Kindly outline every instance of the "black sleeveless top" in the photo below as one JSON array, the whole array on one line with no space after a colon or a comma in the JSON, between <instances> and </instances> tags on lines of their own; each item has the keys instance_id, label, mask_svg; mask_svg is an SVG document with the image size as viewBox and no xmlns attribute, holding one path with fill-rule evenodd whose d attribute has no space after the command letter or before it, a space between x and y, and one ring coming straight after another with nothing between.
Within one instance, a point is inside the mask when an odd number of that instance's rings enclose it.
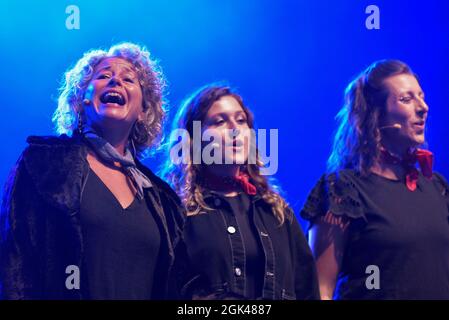
<instances>
[{"instance_id":1,"label":"black sleeveless top","mask_svg":"<svg viewBox=\"0 0 449 320\"><path fill-rule=\"evenodd\" d=\"M83 192L80 212L85 255L81 276L83 285L88 288L81 288L87 295L91 299L151 299L153 286L154 272L160 249L160 232L155 220L144 199L140 201L137 197L127 208L123 208L115 197L98 176L90 169L85 188Z\"/></svg>"},{"instance_id":2,"label":"black sleeveless top","mask_svg":"<svg viewBox=\"0 0 449 320\"><path fill-rule=\"evenodd\" d=\"M344 170L328 175L323 175L311 193L300 215L313 224L315 220L329 211L333 214L351 219L341 270L338 276L334 297L338 299L449 299L449 186L442 176L435 173L433 179L427 179L420 172L417 191L408 191L404 181L391 180L375 174L364 177L352 170Z\"/></svg>"}]
</instances>

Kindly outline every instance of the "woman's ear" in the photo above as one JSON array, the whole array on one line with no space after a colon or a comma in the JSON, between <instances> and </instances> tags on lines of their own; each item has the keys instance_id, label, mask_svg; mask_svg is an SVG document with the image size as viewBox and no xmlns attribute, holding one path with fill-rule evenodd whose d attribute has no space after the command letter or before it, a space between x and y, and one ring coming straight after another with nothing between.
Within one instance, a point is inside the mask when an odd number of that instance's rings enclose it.
<instances>
[{"instance_id":1,"label":"woman's ear","mask_svg":"<svg viewBox=\"0 0 449 320\"><path fill-rule=\"evenodd\" d=\"M91 105L92 104L93 96L94 87L93 84L90 84L87 88L84 94L84 98L82 102L83 103L83 107L87 107Z\"/></svg>"}]
</instances>

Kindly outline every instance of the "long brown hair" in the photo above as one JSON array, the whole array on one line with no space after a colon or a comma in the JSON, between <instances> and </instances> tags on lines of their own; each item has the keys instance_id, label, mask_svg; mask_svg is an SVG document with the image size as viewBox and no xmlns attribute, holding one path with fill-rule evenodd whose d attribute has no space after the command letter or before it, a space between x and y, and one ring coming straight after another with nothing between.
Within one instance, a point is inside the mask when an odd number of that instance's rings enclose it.
<instances>
[{"instance_id":1,"label":"long brown hair","mask_svg":"<svg viewBox=\"0 0 449 320\"><path fill-rule=\"evenodd\" d=\"M242 108L247 118L247 122L250 129L254 128L254 118L252 113L245 105L241 96L239 95L228 86L217 84L210 84L200 88L184 100L175 117L172 129L186 129L192 139L193 135L193 121L199 121L203 122L211 106L222 97L229 96L235 98ZM194 215L203 211L207 211L211 210L204 201L203 196L204 187L202 181L202 171L201 164L193 164L192 161L186 164L175 164L169 157L161 171L161 175L167 180L178 193L183 201L188 215ZM282 225L286 217L285 211L288 206L285 200L281 197L277 191L277 187L268 181L266 177L260 174L260 169L263 165L259 158L257 149L256 152L256 164L246 164L241 166L241 171L246 172L250 177L250 181L255 185L265 202L271 206L274 214ZM172 144L167 144L167 150L166 154L168 155ZM191 160L193 151L192 144L190 141L190 148Z\"/></svg>"},{"instance_id":2,"label":"long brown hair","mask_svg":"<svg viewBox=\"0 0 449 320\"><path fill-rule=\"evenodd\" d=\"M334 172L343 169L354 169L363 174L367 174L379 156L381 145L381 135L379 123L386 111L386 101L388 96L388 92L384 85L384 80L389 77L401 74L411 74L417 78L408 65L398 60L381 60L373 63L353 80L347 87L345 91L344 104L336 117L339 124L334 137L333 148L327 164L328 172Z\"/></svg>"}]
</instances>

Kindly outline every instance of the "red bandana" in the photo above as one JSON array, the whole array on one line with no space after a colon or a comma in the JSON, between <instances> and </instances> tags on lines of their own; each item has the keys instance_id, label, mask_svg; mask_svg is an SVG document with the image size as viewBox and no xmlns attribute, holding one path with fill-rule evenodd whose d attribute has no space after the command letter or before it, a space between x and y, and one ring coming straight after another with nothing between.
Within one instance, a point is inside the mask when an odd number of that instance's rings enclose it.
<instances>
[{"instance_id":1,"label":"red bandana","mask_svg":"<svg viewBox=\"0 0 449 320\"><path fill-rule=\"evenodd\" d=\"M402 159L392 154L385 149L382 148L381 151L382 158L385 162L393 164L398 164L402 165L406 172L406 184L407 188L411 191L415 191L417 187L417 183L419 174L418 170L416 167L416 163L417 161L421 169L422 174L428 179L432 178L433 155L431 151L420 149L416 149L407 153Z\"/></svg>"},{"instance_id":2,"label":"red bandana","mask_svg":"<svg viewBox=\"0 0 449 320\"><path fill-rule=\"evenodd\" d=\"M241 174L234 179L239 183L243 190L243 191L249 195L256 195L257 191L256 187L252 184L249 181L249 175L245 173L239 173Z\"/></svg>"}]
</instances>

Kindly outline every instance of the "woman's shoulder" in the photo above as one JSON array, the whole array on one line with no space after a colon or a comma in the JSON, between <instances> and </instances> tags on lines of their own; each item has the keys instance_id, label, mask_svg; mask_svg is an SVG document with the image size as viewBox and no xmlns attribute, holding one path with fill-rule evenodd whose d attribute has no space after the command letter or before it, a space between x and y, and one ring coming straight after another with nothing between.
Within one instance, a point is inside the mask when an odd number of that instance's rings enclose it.
<instances>
[{"instance_id":1,"label":"woman's shoulder","mask_svg":"<svg viewBox=\"0 0 449 320\"><path fill-rule=\"evenodd\" d=\"M28 144L39 145L49 145L65 143L73 139L72 138L64 134L59 136L53 135L48 135L42 136L32 135L28 136L26 140Z\"/></svg>"},{"instance_id":2,"label":"woman's shoulder","mask_svg":"<svg viewBox=\"0 0 449 320\"><path fill-rule=\"evenodd\" d=\"M442 195L448 199L448 204L449 202L449 184L447 180L442 174L438 172L434 172L432 181L433 180L437 187L438 191L440 191Z\"/></svg>"},{"instance_id":3,"label":"woman's shoulder","mask_svg":"<svg viewBox=\"0 0 449 320\"><path fill-rule=\"evenodd\" d=\"M30 147L35 147L43 146L47 147L56 146L54 147L61 146L65 146L72 145L81 144L81 137L77 135L69 136L65 134L60 135L40 135L42 136L35 135L31 135L26 138L26 141Z\"/></svg>"},{"instance_id":4,"label":"woman's shoulder","mask_svg":"<svg viewBox=\"0 0 449 320\"><path fill-rule=\"evenodd\" d=\"M347 216L351 218L364 218L362 203L357 185L357 181L363 178L358 171L351 169L344 169L333 172L327 172L321 175L318 181L310 192L300 214L303 219L311 220L319 216L325 216L330 210L334 215L341 216Z\"/></svg>"},{"instance_id":5,"label":"woman's shoulder","mask_svg":"<svg viewBox=\"0 0 449 320\"><path fill-rule=\"evenodd\" d=\"M434 179L440 183L441 183L447 186L448 184L449 186L447 179L439 172L435 172L437 171L433 172L433 175Z\"/></svg>"},{"instance_id":6,"label":"woman's shoulder","mask_svg":"<svg viewBox=\"0 0 449 320\"><path fill-rule=\"evenodd\" d=\"M66 158L75 156L72 153L79 154L84 145L79 137L75 136L68 136L64 134L59 136L40 136L32 135L27 137L26 141L28 145L25 148L22 153L22 156L26 162L31 161L35 161L39 162L46 161L60 157Z\"/></svg>"},{"instance_id":7,"label":"woman's shoulder","mask_svg":"<svg viewBox=\"0 0 449 320\"><path fill-rule=\"evenodd\" d=\"M363 178L361 174L357 171L352 169L343 169L336 171L323 173L316 182L310 193L311 196L320 196L318 197L327 196L333 193L343 194L348 193L352 194L357 192L357 182Z\"/></svg>"},{"instance_id":8,"label":"woman's shoulder","mask_svg":"<svg viewBox=\"0 0 449 320\"><path fill-rule=\"evenodd\" d=\"M348 182L358 180L362 178L362 174L358 171L354 169L342 169L335 171L331 172L327 172L321 177L324 177L327 181L334 182L339 182L345 184L350 183Z\"/></svg>"},{"instance_id":9,"label":"woman's shoulder","mask_svg":"<svg viewBox=\"0 0 449 320\"><path fill-rule=\"evenodd\" d=\"M26 163L29 168L47 168L54 164L60 167L66 164L72 165L72 162L79 162L79 160L83 155L83 145L78 137L70 137L64 134L59 136L30 136L25 140L28 144L22 152L21 159Z\"/></svg>"},{"instance_id":10,"label":"woman's shoulder","mask_svg":"<svg viewBox=\"0 0 449 320\"><path fill-rule=\"evenodd\" d=\"M86 164L82 161L83 151L79 148L75 148L57 147L73 143L74 140L66 136L62 137L48 136L31 136L27 138L28 145L22 152L11 171L8 184L20 180L25 192L34 188L41 195L43 199L46 198L55 203L60 207L65 206L73 208L74 203L63 201L66 199L74 199L74 197L61 196L65 193L70 193L74 194L81 179Z\"/></svg>"}]
</instances>

